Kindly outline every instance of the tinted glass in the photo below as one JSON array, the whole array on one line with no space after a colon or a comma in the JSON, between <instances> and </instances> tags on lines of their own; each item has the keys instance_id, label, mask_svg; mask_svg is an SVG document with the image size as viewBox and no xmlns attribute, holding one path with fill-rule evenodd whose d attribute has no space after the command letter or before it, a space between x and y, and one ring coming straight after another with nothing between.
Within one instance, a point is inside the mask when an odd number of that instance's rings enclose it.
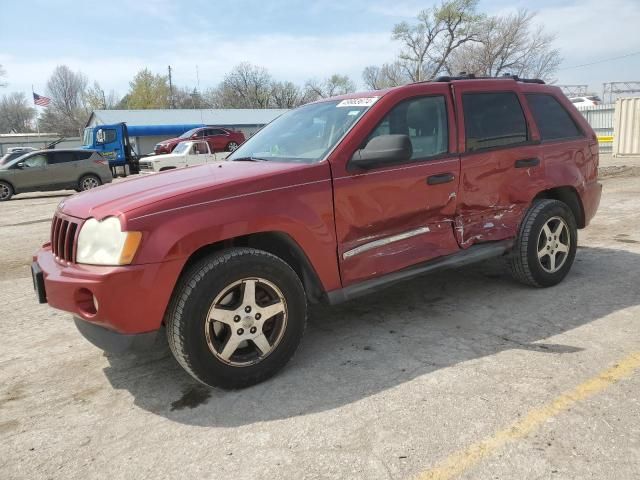
<instances>
[{"instance_id":1,"label":"tinted glass","mask_svg":"<svg viewBox=\"0 0 640 480\"><path fill-rule=\"evenodd\" d=\"M463 106L465 119L466 147L467 151L473 151L488 148L509 146L527 141L527 128L524 114L516 94L512 92L501 92L499 93L476 93L463 95Z\"/></svg>"},{"instance_id":2,"label":"tinted glass","mask_svg":"<svg viewBox=\"0 0 640 480\"><path fill-rule=\"evenodd\" d=\"M74 152L54 152L49 154L49 164L59 164L71 162L76 161L76 157Z\"/></svg>"},{"instance_id":3,"label":"tinted glass","mask_svg":"<svg viewBox=\"0 0 640 480\"><path fill-rule=\"evenodd\" d=\"M404 134L409 136L413 149L412 159L418 159L430 157L444 153L448 151L448 134L446 104L443 96L432 96L413 99L401 102L393 108L371 134L368 140L377 136L392 134Z\"/></svg>"},{"instance_id":4,"label":"tinted glass","mask_svg":"<svg viewBox=\"0 0 640 480\"><path fill-rule=\"evenodd\" d=\"M117 137L115 129L105 129L104 132L105 138L104 142L105 144L110 143L115 141Z\"/></svg>"},{"instance_id":5,"label":"tinted glass","mask_svg":"<svg viewBox=\"0 0 640 480\"><path fill-rule=\"evenodd\" d=\"M77 160L85 160L90 158L93 153L94 152L89 151L85 151L83 152L76 152L74 153Z\"/></svg>"},{"instance_id":6,"label":"tinted glass","mask_svg":"<svg viewBox=\"0 0 640 480\"><path fill-rule=\"evenodd\" d=\"M24 160L25 167L30 168L45 167L47 164L46 154L36 154Z\"/></svg>"},{"instance_id":7,"label":"tinted glass","mask_svg":"<svg viewBox=\"0 0 640 480\"><path fill-rule=\"evenodd\" d=\"M581 133L570 115L566 110L553 96L544 94L528 94L526 97L541 136L542 141L549 140L580 137Z\"/></svg>"},{"instance_id":8,"label":"tinted glass","mask_svg":"<svg viewBox=\"0 0 640 480\"><path fill-rule=\"evenodd\" d=\"M222 130L218 129L208 129L206 135L212 136L213 135L223 135L226 133Z\"/></svg>"}]
</instances>

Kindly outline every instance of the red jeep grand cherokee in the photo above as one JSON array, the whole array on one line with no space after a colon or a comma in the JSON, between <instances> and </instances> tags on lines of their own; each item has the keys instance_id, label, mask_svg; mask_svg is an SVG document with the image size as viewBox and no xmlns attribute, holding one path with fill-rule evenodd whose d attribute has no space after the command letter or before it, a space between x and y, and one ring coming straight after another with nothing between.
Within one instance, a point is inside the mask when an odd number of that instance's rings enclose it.
<instances>
[{"instance_id":1,"label":"red jeep grand cherokee","mask_svg":"<svg viewBox=\"0 0 640 480\"><path fill-rule=\"evenodd\" d=\"M165 326L170 346L179 363L195 378L208 385L237 389L264 380L286 364L298 346L304 331L308 301L338 303L424 273L505 255L517 280L536 287L554 286L566 276L576 255L577 230L586 227L598 207L602 186L597 182L598 148L595 133L560 90L538 80L447 78L385 90L327 99L292 110L265 127L223 162L172 171L103 187L64 200L54 216L50 241L36 254L32 268L39 300L73 314L80 332L104 349L146 346Z\"/></svg>"},{"instance_id":2,"label":"red jeep grand cherokee","mask_svg":"<svg viewBox=\"0 0 640 480\"><path fill-rule=\"evenodd\" d=\"M158 155L171 153L176 146L181 142L187 140L206 140L212 152L233 151L241 144L245 141L245 135L240 131L236 131L218 127L207 126L193 129L188 131L177 137L165 140L155 145L154 149L154 153Z\"/></svg>"}]
</instances>

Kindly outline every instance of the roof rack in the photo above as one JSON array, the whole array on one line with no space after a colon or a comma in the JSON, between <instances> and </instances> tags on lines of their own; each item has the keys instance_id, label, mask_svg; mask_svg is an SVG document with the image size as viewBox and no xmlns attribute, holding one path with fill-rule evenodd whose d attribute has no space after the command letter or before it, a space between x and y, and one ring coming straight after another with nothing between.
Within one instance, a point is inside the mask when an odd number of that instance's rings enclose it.
<instances>
[{"instance_id":1,"label":"roof rack","mask_svg":"<svg viewBox=\"0 0 640 480\"><path fill-rule=\"evenodd\" d=\"M504 74L498 77L479 77L474 74L467 74L466 72L462 72L456 76L441 76L435 79L436 82L449 82L457 80L476 80L499 79L511 79L525 83L545 84L544 80L540 79L534 79L520 78L516 75L508 74Z\"/></svg>"}]
</instances>

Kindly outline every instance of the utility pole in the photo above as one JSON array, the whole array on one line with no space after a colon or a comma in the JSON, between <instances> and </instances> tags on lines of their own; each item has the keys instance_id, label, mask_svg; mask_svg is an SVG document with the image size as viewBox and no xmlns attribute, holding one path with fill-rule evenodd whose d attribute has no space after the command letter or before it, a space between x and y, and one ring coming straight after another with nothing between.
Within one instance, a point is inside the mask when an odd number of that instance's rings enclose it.
<instances>
[{"instance_id":1,"label":"utility pole","mask_svg":"<svg viewBox=\"0 0 640 480\"><path fill-rule=\"evenodd\" d=\"M168 67L168 76L170 92L170 108L174 108L174 98L173 94L172 77L172 70L170 64Z\"/></svg>"}]
</instances>

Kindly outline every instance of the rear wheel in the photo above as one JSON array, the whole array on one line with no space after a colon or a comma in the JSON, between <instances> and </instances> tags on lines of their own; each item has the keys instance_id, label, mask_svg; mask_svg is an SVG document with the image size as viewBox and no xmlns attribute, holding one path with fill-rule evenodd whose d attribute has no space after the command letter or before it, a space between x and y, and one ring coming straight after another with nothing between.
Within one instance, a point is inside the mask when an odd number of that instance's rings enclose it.
<instances>
[{"instance_id":1,"label":"rear wheel","mask_svg":"<svg viewBox=\"0 0 640 480\"><path fill-rule=\"evenodd\" d=\"M79 184L79 191L84 191L92 189L97 187L101 185L101 181L98 176L92 175L85 175L80 179Z\"/></svg>"},{"instance_id":2,"label":"rear wheel","mask_svg":"<svg viewBox=\"0 0 640 480\"><path fill-rule=\"evenodd\" d=\"M176 359L194 378L207 385L225 388L242 388L267 379L285 365L295 352L303 335L306 321L306 298L300 279L287 263L267 252L246 248L233 248L216 253L195 264L185 272L175 290L166 320L169 344Z\"/></svg>"},{"instance_id":3,"label":"rear wheel","mask_svg":"<svg viewBox=\"0 0 640 480\"><path fill-rule=\"evenodd\" d=\"M9 183L2 181L0 181L0 201L7 201L11 199L14 193L13 188Z\"/></svg>"},{"instance_id":4,"label":"rear wheel","mask_svg":"<svg viewBox=\"0 0 640 480\"><path fill-rule=\"evenodd\" d=\"M238 143L234 141L227 143L226 149L228 152L232 152L236 150L238 147Z\"/></svg>"},{"instance_id":5,"label":"rear wheel","mask_svg":"<svg viewBox=\"0 0 640 480\"><path fill-rule=\"evenodd\" d=\"M569 271L574 260L577 246L577 228L575 219L569 207L565 204L557 200L544 199L535 202L525 216L510 261L511 271L515 279L526 284L539 287L547 287L555 285L562 281Z\"/></svg>"}]
</instances>

